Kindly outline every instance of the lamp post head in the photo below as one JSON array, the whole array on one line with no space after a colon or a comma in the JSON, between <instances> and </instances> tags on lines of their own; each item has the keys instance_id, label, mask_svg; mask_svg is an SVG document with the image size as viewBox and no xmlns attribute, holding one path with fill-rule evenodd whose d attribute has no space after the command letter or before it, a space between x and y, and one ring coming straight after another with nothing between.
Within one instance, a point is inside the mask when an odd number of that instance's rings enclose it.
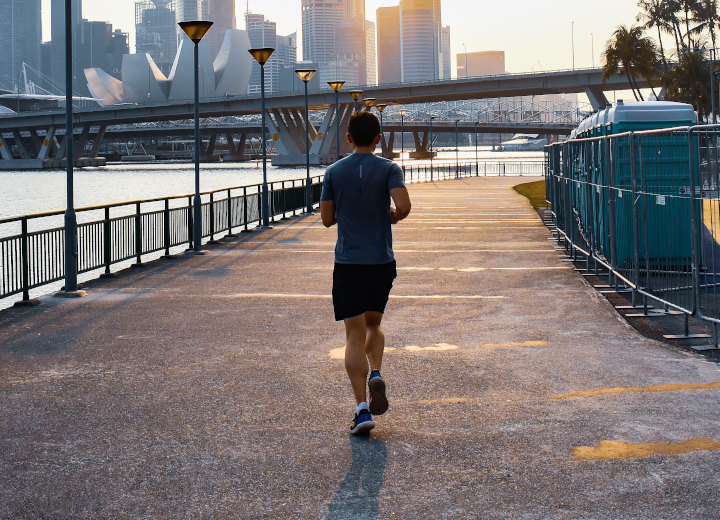
<instances>
[{"instance_id":1,"label":"lamp post head","mask_svg":"<svg viewBox=\"0 0 720 520\"><path fill-rule=\"evenodd\" d=\"M404 117L406 115L407 111L405 110L399 110L398 113L401 117Z\"/></svg>"},{"instance_id":2,"label":"lamp post head","mask_svg":"<svg viewBox=\"0 0 720 520\"><path fill-rule=\"evenodd\" d=\"M276 49L273 48L255 48L247 50L253 57L261 66L265 64L269 59Z\"/></svg>"},{"instance_id":3,"label":"lamp post head","mask_svg":"<svg viewBox=\"0 0 720 520\"><path fill-rule=\"evenodd\" d=\"M295 71L298 76L303 82L307 83L314 75L317 71L317 69L296 69Z\"/></svg>"},{"instance_id":4,"label":"lamp post head","mask_svg":"<svg viewBox=\"0 0 720 520\"><path fill-rule=\"evenodd\" d=\"M329 81L328 84L332 89L335 92L339 92L342 87L345 83L345 81Z\"/></svg>"},{"instance_id":5,"label":"lamp post head","mask_svg":"<svg viewBox=\"0 0 720 520\"><path fill-rule=\"evenodd\" d=\"M213 22L207 21L187 21L178 23L178 24L190 39L196 44L200 42L209 30L213 24Z\"/></svg>"},{"instance_id":6,"label":"lamp post head","mask_svg":"<svg viewBox=\"0 0 720 520\"><path fill-rule=\"evenodd\" d=\"M362 98L363 92L362 90L356 90L358 89L354 90L350 90L349 93L351 95L352 99L356 101L360 99L361 96Z\"/></svg>"},{"instance_id":7,"label":"lamp post head","mask_svg":"<svg viewBox=\"0 0 720 520\"><path fill-rule=\"evenodd\" d=\"M382 113L388 105L384 103L379 103L381 104L376 104L375 107L380 113Z\"/></svg>"},{"instance_id":8,"label":"lamp post head","mask_svg":"<svg viewBox=\"0 0 720 520\"><path fill-rule=\"evenodd\" d=\"M364 101L365 106L369 109L375 104L376 98L366 98Z\"/></svg>"}]
</instances>

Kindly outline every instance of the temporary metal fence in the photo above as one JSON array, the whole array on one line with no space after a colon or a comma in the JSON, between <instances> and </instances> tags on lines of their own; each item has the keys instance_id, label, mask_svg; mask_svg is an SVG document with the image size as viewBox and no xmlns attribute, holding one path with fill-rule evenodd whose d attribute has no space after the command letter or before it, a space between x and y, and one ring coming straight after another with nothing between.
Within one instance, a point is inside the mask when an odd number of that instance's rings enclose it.
<instances>
[{"instance_id":1,"label":"temporary metal fence","mask_svg":"<svg viewBox=\"0 0 720 520\"><path fill-rule=\"evenodd\" d=\"M635 132L573 140L547 146L545 150L546 197L550 205L559 240L574 259L585 259L589 270L607 268L610 284L620 290L624 288L632 293L633 305L643 307L646 313L650 302L710 321L715 331L714 339L717 345L717 326L720 321L720 149L720 126L697 126Z\"/></svg>"},{"instance_id":2,"label":"temporary metal fence","mask_svg":"<svg viewBox=\"0 0 720 520\"><path fill-rule=\"evenodd\" d=\"M170 256L172 248L193 246L193 226L192 195L176 196L78 208L78 274L101 270L108 275L113 265L130 261L141 266L144 256L160 252ZM63 211L55 211L0 219L0 299L19 294L27 301L32 290L64 279L64 242ZM248 229L249 224L261 222L261 185L253 185L206 192L202 194L203 229L202 238L216 239L222 234ZM305 208L305 180L272 182L269 186L271 220L296 214ZM322 175L311 179L313 203L319 202L322 186Z\"/></svg>"},{"instance_id":3,"label":"temporary metal fence","mask_svg":"<svg viewBox=\"0 0 720 520\"><path fill-rule=\"evenodd\" d=\"M535 161L482 161L442 162L438 161L433 163L407 165L403 167L405 175L405 182L423 182L481 176L543 176L545 171L545 163L541 160Z\"/></svg>"}]
</instances>

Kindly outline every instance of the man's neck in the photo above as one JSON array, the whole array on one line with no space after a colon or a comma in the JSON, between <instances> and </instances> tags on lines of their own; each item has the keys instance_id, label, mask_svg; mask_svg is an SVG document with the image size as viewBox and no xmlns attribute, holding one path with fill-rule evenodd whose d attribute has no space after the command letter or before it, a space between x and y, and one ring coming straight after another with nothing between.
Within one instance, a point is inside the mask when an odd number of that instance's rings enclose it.
<instances>
[{"instance_id":1,"label":"man's neck","mask_svg":"<svg viewBox=\"0 0 720 520\"><path fill-rule=\"evenodd\" d=\"M360 154L372 154L376 151L374 146L368 146L366 147L355 147L353 151L353 153Z\"/></svg>"}]
</instances>

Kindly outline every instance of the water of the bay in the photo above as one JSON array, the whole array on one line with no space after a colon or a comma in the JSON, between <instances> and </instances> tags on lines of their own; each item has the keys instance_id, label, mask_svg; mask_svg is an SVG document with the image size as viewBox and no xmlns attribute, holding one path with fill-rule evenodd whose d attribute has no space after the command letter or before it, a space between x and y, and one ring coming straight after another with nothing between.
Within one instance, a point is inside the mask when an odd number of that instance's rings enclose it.
<instances>
[{"instance_id":1,"label":"water of the bay","mask_svg":"<svg viewBox=\"0 0 720 520\"><path fill-rule=\"evenodd\" d=\"M76 207L97 205L194 193L194 169L192 163L155 163L147 164L111 164L105 167L76 169L74 175L74 198ZM65 209L66 204L66 173L60 170L38 170L34 171L0 171L0 217L17 216L27 214ZM225 188L259 184L262 182L262 165L256 162L246 163L210 163L201 165L201 192ZM494 152L486 147L480 147L477 157L480 162L536 162L542 160L542 152ZM305 178L305 167L279 168L268 166L268 182L274 182ZM434 164L451 163L456 159L455 150L440 150ZM473 162L476 156L474 147L464 147L459 150L458 157L461 162ZM407 153L403 161L406 166L426 165L428 161L409 160ZM312 167L311 176L323 175L324 168Z\"/></svg>"}]
</instances>

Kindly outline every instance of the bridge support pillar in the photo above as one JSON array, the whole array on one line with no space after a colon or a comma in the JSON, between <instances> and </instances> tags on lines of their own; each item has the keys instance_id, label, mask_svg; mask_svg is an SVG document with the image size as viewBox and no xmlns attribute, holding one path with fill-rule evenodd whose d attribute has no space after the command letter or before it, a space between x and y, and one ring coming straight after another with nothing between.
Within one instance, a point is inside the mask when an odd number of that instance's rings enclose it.
<instances>
[{"instance_id":1,"label":"bridge support pillar","mask_svg":"<svg viewBox=\"0 0 720 520\"><path fill-rule=\"evenodd\" d=\"M585 92L594 110L599 110L603 108L609 104L609 102L603 91L600 87L594 86L596 87L585 87Z\"/></svg>"},{"instance_id":2,"label":"bridge support pillar","mask_svg":"<svg viewBox=\"0 0 720 520\"><path fill-rule=\"evenodd\" d=\"M232 161L242 162L248 159L244 152L246 144L247 136L245 133L241 134L237 144L236 145L232 134L231 132L226 133L226 138L229 150L228 154L224 156L224 159L228 159Z\"/></svg>"},{"instance_id":3,"label":"bridge support pillar","mask_svg":"<svg viewBox=\"0 0 720 520\"><path fill-rule=\"evenodd\" d=\"M429 141L429 131L420 132L416 130L417 131L413 131L413 135L415 146L415 151L410 153L410 157L414 159L425 159L430 158L431 154L428 147ZM433 151L433 156L437 155Z\"/></svg>"},{"instance_id":4,"label":"bridge support pillar","mask_svg":"<svg viewBox=\"0 0 720 520\"><path fill-rule=\"evenodd\" d=\"M298 110L282 110L274 109L269 113L268 126L276 145L278 153L272 160L272 164L276 166L300 166L305 164L305 129L304 118ZM311 120L309 124L310 144L310 165L321 165L330 164L335 161L337 156L336 143L336 116L335 105L330 105L319 128L315 128ZM339 109L341 155L348 155L351 151L350 145L345 138L350 117L353 111L353 104L340 104Z\"/></svg>"}]
</instances>

